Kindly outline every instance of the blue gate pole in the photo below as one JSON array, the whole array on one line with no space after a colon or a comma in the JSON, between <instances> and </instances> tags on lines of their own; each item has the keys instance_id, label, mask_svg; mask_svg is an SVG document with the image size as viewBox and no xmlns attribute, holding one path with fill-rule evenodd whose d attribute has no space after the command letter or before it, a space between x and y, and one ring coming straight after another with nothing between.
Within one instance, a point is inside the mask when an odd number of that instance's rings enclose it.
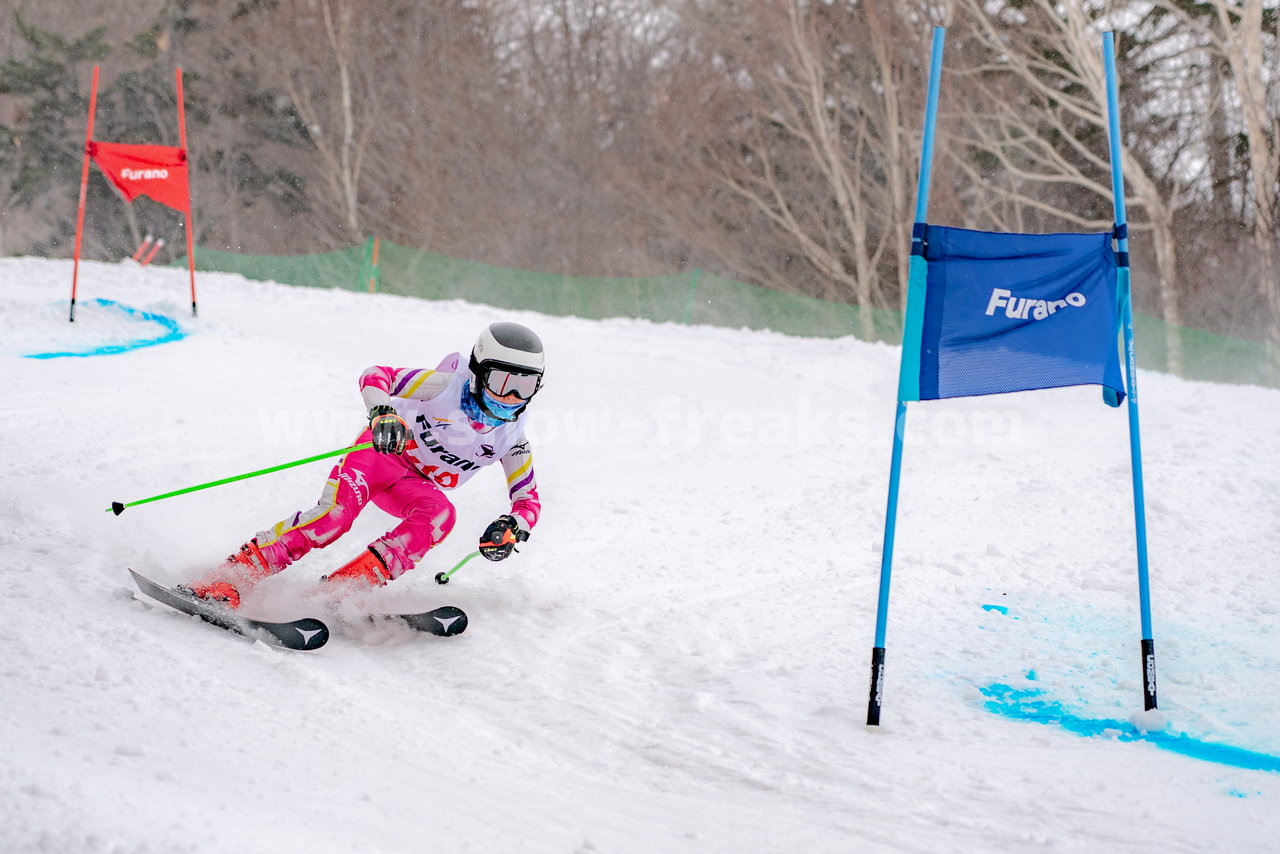
<instances>
[{"instance_id":1,"label":"blue gate pole","mask_svg":"<svg viewBox=\"0 0 1280 854\"><path fill-rule=\"evenodd\" d=\"M932 50L911 254L907 302L904 313L903 349L900 368L899 389L892 449L890 476L880 574L880 581L866 725L879 726L884 679L885 638L904 437L908 400L918 400L920 344L927 270L923 253L924 225L926 221L938 98L945 34L944 27L934 27L932 39Z\"/></svg>"},{"instance_id":2,"label":"blue gate pole","mask_svg":"<svg viewBox=\"0 0 1280 854\"><path fill-rule=\"evenodd\" d=\"M1141 628L1142 680L1145 710L1157 709L1156 668L1151 615L1147 541L1136 370L1128 245L1118 107L1118 92L1115 62L1114 34L1106 31L1103 35L1103 54L1106 77L1110 156L1118 253L1117 286L1123 336L1133 491L1136 536Z\"/></svg>"}]
</instances>

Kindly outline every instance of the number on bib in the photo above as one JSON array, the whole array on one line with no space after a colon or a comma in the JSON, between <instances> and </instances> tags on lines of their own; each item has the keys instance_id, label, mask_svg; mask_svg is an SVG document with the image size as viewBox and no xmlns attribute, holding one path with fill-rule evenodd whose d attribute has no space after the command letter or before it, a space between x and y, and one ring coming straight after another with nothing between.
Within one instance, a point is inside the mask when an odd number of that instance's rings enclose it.
<instances>
[{"instance_id":1,"label":"number on bib","mask_svg":"<svg viewBox=\"0 0 1280 854\"><path fill-rule=\"evenodd\" d=\"M451 471L441 471L438 466L432 465L422 467L423 473L427 475L428 479L445 489L451 489L457 486L459 482L459 475Z\"/></svg>"}]
</instances>

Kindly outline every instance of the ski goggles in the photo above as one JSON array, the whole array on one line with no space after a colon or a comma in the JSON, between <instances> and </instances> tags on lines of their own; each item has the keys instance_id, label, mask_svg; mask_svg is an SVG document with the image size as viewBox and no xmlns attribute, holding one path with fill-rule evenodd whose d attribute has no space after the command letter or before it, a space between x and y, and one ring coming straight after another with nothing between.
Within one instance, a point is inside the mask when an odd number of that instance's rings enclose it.
<instances>
[{"instance_id":1,"label":"ski goggles","mask_svg":"<svg viewBox=\"0 0 1280 854\"><path fill-rule=\"evenodd\" d=\"M513 393L522 400L527 401L531 399L538 390L542 379L541 374L516 371L500 367L489 367L484 373L483 387L490 393L499 398Z\"/></svg>"}]
</instances>

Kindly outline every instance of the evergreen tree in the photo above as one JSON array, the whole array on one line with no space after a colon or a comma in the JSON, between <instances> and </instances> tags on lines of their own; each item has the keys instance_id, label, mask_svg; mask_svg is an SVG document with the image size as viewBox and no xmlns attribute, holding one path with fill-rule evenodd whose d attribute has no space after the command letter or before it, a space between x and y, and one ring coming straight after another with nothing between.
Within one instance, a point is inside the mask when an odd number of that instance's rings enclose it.
<instances>
[{"instance_id":1,"label":"evergreen tree","mask_svg":"<svg viewBox=\"0 0 1280 854\"><path fill-rule=\"evenodd\" d=\"M90 75L90 68L109 54L102 28L96 28L77 38L69 39L34 25L15 12L16 28L27 47L26 56L11 56L0 64L0 94L15 98L17 120L11 125L0 125L0 197L3 201L5 249L53 255L66 250L73 238L88 100L84 85Z\"/></svg>"}]
</instances>

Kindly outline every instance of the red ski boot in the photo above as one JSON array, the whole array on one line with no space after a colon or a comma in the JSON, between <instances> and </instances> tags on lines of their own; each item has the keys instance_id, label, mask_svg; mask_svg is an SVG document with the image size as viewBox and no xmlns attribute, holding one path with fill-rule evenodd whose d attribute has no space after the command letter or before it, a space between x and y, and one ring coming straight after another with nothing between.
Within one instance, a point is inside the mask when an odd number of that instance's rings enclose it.
<instances>
[{"instance_id":1,"label":"red ski boot","mask_svg":"<svg viewBox=\"0 0 1280 854\"><path fill-rule=\"evenodd\" d=\"M369 547L354 559L328 575L321 578L325 589L335 592L348 593L363 589L373 588L385 585L391 578L391 573L383 559L373 548Z\"/></svg>"},{"instance_id":2,"label":"red ski boot","mask_svg":"<svg viewBox=\"0 0 1280 854\"><path fill-rule=\"evenodd\" d=\"M233 610L240 606L242 591L246 592L258 582L275 572L255 542L251 540L242 546L238 552L228 557L222 566L204 577L189 588L195 596L224 606Z\"/></svg>"}]
</instances>

